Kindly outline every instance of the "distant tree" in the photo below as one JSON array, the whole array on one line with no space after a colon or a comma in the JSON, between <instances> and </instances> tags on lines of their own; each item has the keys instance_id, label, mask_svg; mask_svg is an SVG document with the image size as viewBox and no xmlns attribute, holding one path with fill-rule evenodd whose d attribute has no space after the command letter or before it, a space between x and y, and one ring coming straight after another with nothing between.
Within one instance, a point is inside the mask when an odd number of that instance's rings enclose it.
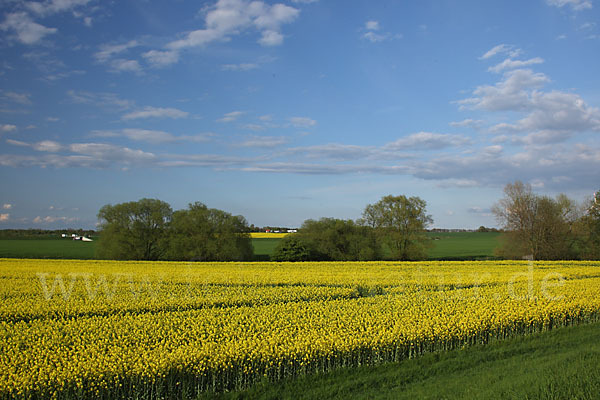
<instances>
[{"instance_id":1,"label":"distant tree","mask_svg":"<svg viewBox=\"0 0 600 400\"><path fill-rule=\"evenodd\" d=\"M477 230L477 232L484 233L489 233L493 232L496 233L500 231L498 229L494 227L490 227L480 226Z\"/></svg>"},{"instance_id":2,"label":"distant tree","mask_svg":"<svg viewBox=\"0 0 600 400\"><path fill-rule=\"evenodd\" d=\"M173 213L169 204L160 200L144 198L140 200L112 205L105 205L99 210L98 217L100 224L101 234L97 249L97 255L101 258L113 259L158 260L165 254L165 234Z\"/></svg>"},{"instance_id":3,"label":"distant tree","mask_svg":"<svg viewBox=\"0 0 600 400\"><path fill-rule=\"evenodd\" d=\"M359 225L351 220L344 220L332 218L322 218L318 220L309 219L304 222L298 232L293 237L297 240L299 245L303 246L308 252L310 260L347 261L358 261L375 260L380 258L380 247L377 241L373 230L368 227Z\"/></svg>"},{"instance_id":4,"label":"distant tree","mask_svg":"<svg viewBox=\"0 0 600 400\"><path fill-rule=\"evenodd\" d=\"M189 204L188 209L176 211L173 215L168 234L168 250L166 257L171 260L218 261L229 261L252 260L253 250L247 222L243 216L234 216L224 211L209 208L200 202Z\"/></svg>"},{"instance_id":5,"label":"distant tree","mask_svg":"<svg viewBox=\"0 0 600 400\"><path fill-rule=\"evenodd\" d=\"M301 238L295 234L288 235L281 239L275 248L273 253L271 259L275 261L289 261L293 262L302 261L307 261L311 260L311 255L309 250L306 245L302 242Z\"/></svg>"},{"instance_id":6,"label":"distant tree","mask_svg":"<svg viewBox=\"0 0 600 400\"><path fill-rule=\"evenodd\" d=\"M517 181L513 184L507 184L504 189L505 197L492 207L492 211L495 215L497 220L506 231L502 239L503 243L498 251L500 255L506 258L514 258L533 257L533 259L564 259L576 257L575 250L575 236L573 228L578 217L577 204L562 193L555 199L545 196L541 196L534 194L530 185Z\"/></svg>"},{"instance_id":7,"label":"distant tree","mask_svg":"<svg viewBox=\"0 0 600 400\"><path fill-rule=\"evenodd\" d=\"M425 234L427 226L432 223L432 217L426 213L426 202L418 197L394 196L390 195L383 197L378 203L366 205L360 224L375 228L381 241L390 249L393 259L402 260L416 260L425 258L427 248L430 244L429 240Z\"/></svg>"},{"instance_id":8,"label":"distant tree","mask_svg":"<svg viewBox=\"0 0 600 400\"><path fill-rule=\"evenodd\" d=\"M579 220L577 224L577 232L579 240L579 247L582 259L591 259L596 260L600 259L600 190L594 194L592 199L585 204L585 210L582 217Z\"/></svg>"}]
</instances>

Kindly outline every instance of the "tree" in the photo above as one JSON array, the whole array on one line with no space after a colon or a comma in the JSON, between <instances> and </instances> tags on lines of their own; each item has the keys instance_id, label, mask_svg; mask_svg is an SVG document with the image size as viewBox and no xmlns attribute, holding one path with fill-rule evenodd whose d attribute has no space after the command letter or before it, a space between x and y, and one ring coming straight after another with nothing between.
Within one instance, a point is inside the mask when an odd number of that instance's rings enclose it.
<instances>
[{"instance_id":1,"label":"tree","mask_svg":"<svg viewBox=\"0 0 600 400\"><path fill-rule=\"evenodd\" d=\"M585 213L579 220L577 224L577 232L580 240L579 245L582 259L591 259L596 260L600 259L600 190L594 194L592 199L585 205Z\"/></svg>"},{"instance_id":2,"label":"tree","mask_svg":"<svg viewBox=\"0 0 600 400\"><path fill-rule=\"evenodd\" d=\"M247 222L243 216L234 216L224 211L216 209L211 209L200 202L189 204L188 209L175 211L169 230L167 258L171 260L218 261L239 261L252 259L253 249Z\"/></svg>"},{"instance_id":3,"label":"tree","mask_svg":"<svg viewBox=\"0 0 600 400\"><path fill-rule=\"evenodd\" d=\"M506 231L499 253L506 258L516 258L531 257L535 259L565 259L575 257L575 242L574 225L578 218L577 204L562 193L555 199L545 196L541 196L534 194L530 185L517 181L513 184L507 184L504 189L505 197L492 207L492 211L495 215L497 220Z\"/></svg>"},{"instance_id":4,"label":"tree","mask_svg":"<svg viewBox=\"0 0 600 400\"><path fill-rule=\"evenodd\" d=\"M291 262L304 261L311 261L310 252L307 247L297 235L298 234L291 234L281 239L275 248L272 256L270 257L275 261L287 261Z\"/></svg>"},{"instance_id":5,"label":"tree","mask_svg":"<svg viewBox=\"0 0 600 400\"><path fill-rule=\"evenodd\" d=\"M387 195L375 204L370 204L365 207L360 223L366 226L370 226L376 230L381 240L390 249L393 259L404 260L411 260L424 259L426 255L426 250L429 244L429 240L425 234L426 227L432 223L432 217L426 213L426 202L418 197L407 197L403 195L397 196Z\"/></svg>"},{"instance_id":6,"label":"tree","mask_svg":"<svg viewBox=\"0 0 600 400\"><path fill-rule=\"evenodd\" d=\"M97 251L100 258L115 259L157 260L161 258L165 251L165 234L173 213L169 204L160 200L143 198L137 201L122 203L114 205L105 205L98 211L98 218L100 222L101 233Z\"/></svg>"},{"instance_id":7,"label":"tree","mask_svg":"<svg viewBox=\"0 0 600 400\"><path fill-rule=\"evenodd\" d=\"M344 220L332 218L322 218L318 220L305 220L298 233L285 237L279 245L273 256L274 260L285 261L299 260L328 261L357 261L376 260L380 258L380 247L371 228L359 225L351 220Z\"/></svg>"}]
</instances>

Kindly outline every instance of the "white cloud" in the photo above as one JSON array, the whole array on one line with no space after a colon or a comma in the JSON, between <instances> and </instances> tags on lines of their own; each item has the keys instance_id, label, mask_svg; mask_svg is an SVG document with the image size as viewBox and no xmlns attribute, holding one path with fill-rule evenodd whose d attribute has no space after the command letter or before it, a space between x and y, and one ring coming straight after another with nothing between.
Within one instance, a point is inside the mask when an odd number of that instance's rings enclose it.
<instances>
[{"instance_id":1,"label":"white cloud","mask_svg":"<svg viewBox=\"0 0 600 400\"><path fill-rule=\"evenodd\" d=\"M543 86L551 81L543 73L535 73L528 69L518 69L504 73L503 78L493 86L489 85L480 86L472 93L476 96L458 102L462 108L471 108L489 111L507 111L524 114L522 118L515 121L508 120L497 123L488 130L492 133L503 134L502 141L509 139L515 144L537 145L562 142L581 132L600 131L600 109L588 105L579 95L555 90L548 92L542 90ZM504 134L519 134L525 134L521 136L508 137Z\"/></svg>"},{"instance_id":2,"label":"white cloud","mask_svg":"<svg viewBox=\"0 0 600 400\"><path fill-rule=\"evenodd\" d=\"M104 131L97 131L92 133L92 136L103 137L107 137L124 136L132 140L137 141L144 141L152 143L159 143L170 142L175 140L175 136L169 133L162 131L153 130L137 129L124 129L120 132Z\"/></svg>"},{"instance_id":3,"label":"white cloud","mask_svg":"<svg viewBox=\"0 0 600 400\"><path fill-rule=\"evenodd\" d=\"M225 113L223 117L217 120L217 122L221 122L225 123L232 122L236 120L240 117L246 113L242 111L232 111L234 112Z\"/></svg>"},{"instance_id":4,"label":"white cloud","mask_svg":"<svg viewBox=\"0 0 600 400\"><path fill-rule=\"evenodd\" d=\"M179 142L184 141L201 143L199 142L209 142L215 134L208 133L193 135L189 135L177 136L167 132L154 130L136 129L124 129L120 131L92 131L90 136L97 137L125 137L131 140L147 142L156 144L160 143Z\"/></svg>"},{"instance_id":5,"label":"white cloud","mask_svg":"<svg viewBox=\"0 0 600 400\"><path fill-rule=\"evenodd\" d=\"M178 62L179 58L178 52L174 51L167 51L151 50L141 55L154 67L159 68L168 66Z\"/></svg>"},{"instance_id":6,"label":"white cloud","mask_svg":"<svg viewBox=\"0 0 600 400\"><path fill-rule=\"evenodd\" d=\"M597 24L594 22L587 22L583 24L577 29L582 30L587 30L595 28Z\"/></svg>"},{"instance_id":7,"label":"white cloud","mask_svg":"<svg viewBox=\"0 0 600 400\"><path fill-rule=\"evenodd\" d=\"M38 43L46 36L57 32L57 28L48 28L35 22L24 12L13 13L7 14L5 20L0 26L0 30L7 31L12 31L16 35L16 39L20 42L27 45L32 45Z\"/></svg>"},{"instance_id":8,"label":"white cloud","mask_svg":"<svg viewBox=\"0 0 600 400\"><path fill-rule=\"evenodd\" d=\"M7 210L12 209L13 205L8 203L4 203L2 207L3 209Z\"/></svg>"},{"instance_id":9,"label":"white cloud","mask_svg":"<svg viewBox=\"0 0 600 400\"><path fill-rule=\"evenodd\" d=\"M418 132L385 145L383 149L392 150L412 149L423 150L440 149L448 147L462 146L470 143L470 140L466 137L460 135L442 134L427 132Z\"/></svg>"},{"instance_id":10,"label":"white cloud","mask_svg":"<svg viewBox=\"0 0 600 400\"><path fill-rule=\"evenodd\" d=\"M132 162L136 162L150 161L156 158L154 154L138 150L108 144L96 143L77 143L69 145L69 150L74 153L91 156L98 160Z\"/></svg>"},{"instance_id":11,"label":"white cloud","mask_svg":"<svg viewBox=\"0 0 600 400\"><path fill-rule=\"evenodd\" d=\"M543 63L544 61L541 57L536 57L531 59L523 61L519 60L513 60L509 58L498 64L492 67L488 67L488 71L498 73L504 70L511 69L522 68L526 66Z\"/></svg>"},{"instance_id":12,"label":"white cloud","mask_svg":"<svg viewBox=\"0 0 600 400\"><path fill-rule=\"evenodd\" d=\"M470 108L481 109L490 111L513 110L522 110L527 109L530 105L530 94L529 90L539 88L549 82L549 78L542 73L535 73L528 69L518 69L504 73L503 79L494 86L486 85L477 87L473 93L475 97L470 98L458 101L462 108Z\"/></svg>"},{"instance_id":13,"label":"white cloud","mask_svg":"<svg viewBox=\"0 0 600 400\"><path fill-rule=\"evenodd\" d=\"M301 128L307 128L315 126L318 123L315 120L307 117L293 117L289 119L291 123L294 127Z\"/></svg>"},{"instance_id":14,"label":"white cloud","mask_svg":"<svg viewBox=\"0 0 600 400\"><path fill-rule=\"evenodd\" d=\"M11 139L7 139L6 142L7 143L16 146L25 147L29 147L30 145L30 144L25 142Z\"/></svg>"},{"instance_id":15,"label":"white cloud","mask_svg":"<svg viewBox=\"0 0 600 400\"><path fill-rule=\"evenodd\" d=\"M261 131L266 129L266 126L261 124L255 124L249 123L251 124L247 124L243 125L243 128L246 129L256 131Z\"/></svg>"},{"instance_id":16,"label":"white cloud","mask_svg":"<svg viewBox=\"0 0 600 400\"><path fill-rule=\"evenodd\" d=\"M250 164L262 158L254 158L231 156L208 154L194 154L192 155L169 155L168 160L158 162L157 165L164 167L210 167L219 170L224 170L231 169L235 166L241 166Z\"/></svg>"},{"instance_id":17,"label":"white cloud","mask_svg":"<svg viewBox=\"0 0 600 400\"><path fill-rule=\"evenodd\" d=\"M281 3L270 5L260 1L234 0L218 0L216 4L206 12L205 21L205 28L190 32L183 38L172 42L167 45L167 49L174 51L179 51L186 48L202 46L215 41L224 40L229 40L231 36L237 35L249 30L257 30L261 33L260 44L267 46L277 45L283 43L283 36L281 32L281 26L295 20L299 14L299 10Z\"/></svg>"},{"instance_id":18,"label":"white cloud","mask_svg":"<svg viewBox=\"0 0 600 400\"><path fill-rule=\"evenodd\" d=\"M63 168L71 167L86 168L109 168L115 166L144 166L156 163L157 159L155 154L139 150L102 143L75 143L67 145L51 144L42 142L31 144L16 141L8 142L11 144L28 147L45 152L51 152L59 146L61 151L68 154L17 155L9 154L0 154L0 165L12 167L29 167L36 166L44 168L48 167Z\"/></svg>"},{"instance_id":19,"label":"white cloud","mask_svg":"<svg viewBox=\"0 0 600 400\"><path fill-rule=\"evenodd\" d=\"M553 143L559 142L569 139L578 132L595 131L600 132L600 109L588 106L579 95L557 91L550 92L534 92L531 97L530 112L523 118L512 124L502 123L493 127L492 131L502 131L529 132L521 141L528 144Z\"/></svg>"},{"instance_id":20,"label":"white cloud","mask_svg":"<svg viewBox=\"0 0 600 400\"><path fill-rule=\"evenodd\" d=\"M13 132L17 130L17 129L16 125L8 124L0 124L0 132Z\"/></svg>"},{"instance_id":21,"label":"white cloud","mask_svg":"<svg viewBox=\"0 0 600 400\"><path fill-rule=\"evenodd\" d=\"M70 223L72 222L79 221L77 217L55 216L47 216L43 217L39 216L36 216L33 220L32 222L36 224L50 224L58 222Z\"/></svg>"},{"instance_id":22,"label":"white cloud","mask_svg":"<svg viewBox=\"0 0 600 400\"><path fill-rule=\"evenodd\" d=\"M12 145L22 147L29 147L37 151L46 152L57 152L63 149L62 145L54 141L46 140L34 143L29 143L21 141L11 139L7 139L6 142Z\"/></svg>"},{"instance_id":23,"label":"white cloud","mask_svg":"<svg viewBox=\"0 0 600 400\"><path fill-rule=\"evenodd\" d=\"M279 45L283 43L284 37L280 32L271 30L266 30L262 32L262 35L259 41L259 43L264 46L275 46Z\"/></svg>"},{"instance_id":24,"label":"white cloud","mask_svg":"<svg viewBox=\"0 0 600 400\"><path fill-rule=\"evenodd\" d=\"M32 144L32 148L37 151L48 152L57 152L61 150L62 150L62 145L54 141L49 140L45 140Z\"/></svg>"},{"instance_id":25,"label":"white cloud","mask_svg":"<svg viewBox=\"0 0 600 400\"><path fill-rule=\"evenodd\" d=\"M364 29L368 32L363 33L361 37L364 39L369 41L373 43L384 41L388 39L395 38L401 38L403 35L393 35L388 32L384 32L378 33L381 29L379 22L375 20L370 20L365 23Z\"/></svg>"},{"instance_id":26,"label":"white cloud","mask_svg":"<svg viewBox=\"0 0 600 400\"><path fill-rule=\"evenodd\" d=\"M8 213L1 213L0 216L0 222L7 222L10 218L10 214Z\"/></svg>"},{"instance_id":27,"label":"white cloud","mask_svg":"<svg viewBox=\"0 0 600 400\"><path fill-rule=\"evenodd\" d=\"M124 52L132 48L139 46L139 44L136 40L132 40L128 42L121 44L104 44L100 46L100 51L96 52L93 56L100 62L107 62L116 55Z\"/></svg>"},{"instance_id":28,"label":"white cloud","mask_svg":"<svg viewBox=\"0 0 600 400\"><path fill-rule=\"evenodd\" d=\"M138 61L136 60L119 59L115 59L110 61L109 65L112 72L126 72L141 73L142 69Z\"/></svg>"},{"instance_id":29,"label":"white cloud","mask_svg":"<svg viewBox=\"0 0 600 400\"><path fill-rule=\"evenodd\" d=\"M20 104L24 105L28 105L32 104L31 98L30 100L31 95L26 93L19 93L8 91L2 91L2 97L10 101Z\"/></svg>"},{"instance_id":30,"label":"white cloud","mask_svg":"<svg viewBox=\"0 0 600 400\"><path fill-rule=\"evenodd\" d=\"M546 0L546 3L551 6L555 6L556 7L561 8L565 6L570 6L573 10L578 11L586 9L592 9L592 2L589 0Z\"/></svg>"},{"instance_id":31,"label":"white cloud","mask_svg":"<svg viewBox=\"0 0 600 400\"><path fill-rule=\"evenodd\" d=\"M372 146L363 146L343 144L333 143L328 144L300 147L298 147L287 149L286 154L297 155L303 155L310 159L316 159L320 160L327 159L345 161L369 158L378 155L378 149Z\"/></svg>"},{"instance_id":32,"label":"white cloud","mask_svg":"<svg viewBox=\"0 0 600 400\"><path fill-rule=\"evenodd\" d=\"M100 63L107 64L111 72L128 72L141 73L142 69L138 61L136 60L128 59L120 57L116 57L126 52L130 49L137 47L140 45L135 39L128 42L120 44L104 44L100 46L100 50L94 54L94 58Z\"/></svg>"},{"instance_id":33,"label":"white cloud","mask_svg":"<svg viewBox=\"0 0 600 400\"><path fill-rule=\"evenodd\" d=\"M370 20L365 23L365 29L370 30L378 30L380 29L379 22L374 20Z\"/></svg>"},{"instance_id":34,"label":"white cloud","mask_svg":"<svg viewBox=\"0 0 600 400\"><path fill-rule=\"evenodd\" d=\"M515 47L511 45L504 44L500 44L492 48L479 58L481 60L485 60L493 57L499 54L508 54L513 58L521 54L522 51L519 49L515 49Z\"/></svg>"},{"instance_id":35,"label":"white cloud","mask_svg":"<svg viewBox=\"0 0 600 400\"><path fill-rule=\"evenodd\" d=\"M252 135L245 140L235 145L241 147L271 148L280 146L287 143L289 140L288 138L281 136L262 136Z\"/></svg>"},{"instance_id":36,"label":"white cloud","mask_svg":"<svg viewBox=\"0 0 600 400\"><path fill-rule=\"evenodd\" d=\"M134 102L126 99L121 99L117 94L108 92L93 93L93 92L69 90L67 94L73 102L81 104L92 104L97 106L121 109L122 110L130 109L134 106Z\"/></svg>"},{"instance_id":37,"label":"white cloud","mask_svg":"<svg viewBox=\"0 0 600 400\"><path fill-rule=\"evenodd\" d=\"M367 40L368 40L373 43L375 43L383 41L389 38L389 36L385 34L378 34L372 31L371 31L364 33L362 37Z\"/></svg>"},{"instance_id":38,"label":"white cloud","mask_svg":"<svg viewBox=\"0 0 600 400\"><path fill-rule=\"evenodd\" d=\"M29 2L25 3L26 7L33 12L42 16L44 16L61 12L68 11L77 7L86 5L92 0L50 0L52 1L36 2Z\"/></svg>"},{"instance_id":39,"label":"white cloud","mask_svg":"<svg viewBox=\"0 0 600 400\"><path fill-rule=\"evenodd\" d=\"M123 120L127 120L149 118L170 118L175 119L188 117L189 113L173 108L163 108L147 106L140 110L132 112L125 114L122 118Z\"/></svg>"}]
</instances>

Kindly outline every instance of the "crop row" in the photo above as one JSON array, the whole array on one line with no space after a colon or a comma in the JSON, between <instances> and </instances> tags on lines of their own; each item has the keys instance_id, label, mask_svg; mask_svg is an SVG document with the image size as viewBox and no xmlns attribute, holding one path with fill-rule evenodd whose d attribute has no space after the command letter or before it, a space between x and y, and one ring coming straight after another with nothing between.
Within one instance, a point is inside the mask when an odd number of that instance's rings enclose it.
<instances>
[{"instance_id":1,"label":"crop row","mask_svg":"<svg viewBox=\"0 0 600 400\"><path fill-rule=\"evenodd\" d=\"M592 263L437 263L423 264L381 263L211 264L140 263L0 260L2 304L0 326L0 397L53 398L121 397L154 398L194 395L201 391L241 388L265 377L274 380L333 368L399 360L421 354L566 325L597 320L600 314L600 265ZM160 289L132 292L129 280L114 278L130 274L136 283L147 281ZM58 277L76 276L72 289L66 297L58 283L49 291ZM113 286L107 294L99 283L95 292L89 292L90 282L102 282L101 276Z\"/></svg>"}]
</instances>

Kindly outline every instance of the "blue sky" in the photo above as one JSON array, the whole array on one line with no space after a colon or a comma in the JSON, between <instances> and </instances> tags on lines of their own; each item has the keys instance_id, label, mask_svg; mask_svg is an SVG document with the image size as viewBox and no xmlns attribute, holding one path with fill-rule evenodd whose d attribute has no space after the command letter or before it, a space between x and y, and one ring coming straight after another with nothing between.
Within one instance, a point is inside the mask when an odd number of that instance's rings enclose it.
<instances>
[{"instance_id":1,"label":"blue sky","mask_svg":"<svg viewBox=\"0 0 600 400\"><path fill-rule=\"evenodd\" d=\"M496 225L488 209L501 197L504 184L520 179L541 193L552 195L562 192L582 201L600 187L600 11L600 4L590 0L475 1L347 1L307 0L269 1L133 1L51 0L45 2L5 0L0 7L0 228L94 227L100 206L149 197L168 201L176 210L196 201L246 217L252 224L298 226L308 217L359 218L364 206L388 194L418 196L426 200L436 227L472 228Z\"/></svg>"}]
</instances>

